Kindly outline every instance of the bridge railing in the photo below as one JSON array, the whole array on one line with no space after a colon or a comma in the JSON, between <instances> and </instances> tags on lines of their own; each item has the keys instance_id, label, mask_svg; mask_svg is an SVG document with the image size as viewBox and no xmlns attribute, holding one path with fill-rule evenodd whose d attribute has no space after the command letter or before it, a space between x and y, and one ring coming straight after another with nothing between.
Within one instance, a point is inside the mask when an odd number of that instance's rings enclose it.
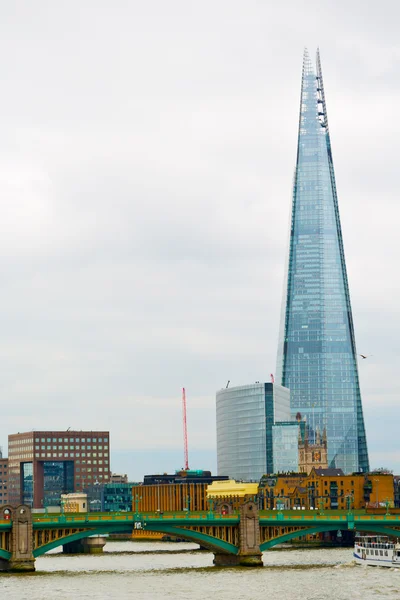
<instances>
[{"instance_id":1,"label":"bridge railing","mask_svg":"<svg viewBox=\"0 0 400 600\"><path fill-rule=\"evenodd\" d=\"M95 522L108 522L112 521L127 522L134 522L138 520L157 522L165 520L211 520L221 521L228 520L239 520L238 514L225 515L203 511L181 511L179 512L165 512L161 513L147 512L143 513L135 512L83 513L68 513L36 514L32 515L33 523L49 524L56 523L62 523L89 524Z\"/></svg>"}]
</instances>

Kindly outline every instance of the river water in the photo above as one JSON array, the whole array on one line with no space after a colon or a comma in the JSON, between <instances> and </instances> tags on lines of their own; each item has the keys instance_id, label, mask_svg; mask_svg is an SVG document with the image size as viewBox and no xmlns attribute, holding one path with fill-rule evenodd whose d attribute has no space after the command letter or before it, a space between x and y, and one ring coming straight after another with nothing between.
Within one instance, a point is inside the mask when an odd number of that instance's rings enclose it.
<instances>
[{"instance_id":1,"label":"river water","mask_svg":"<svg viewBox=\"0 0 400 600\"><path fill-rule=\"evenodd\" d=\"M373 600L400 597L400 570L393 569L355 566L352 561L352 548L308 549L279 548L263 553L264 568L217 568L212 565L213 554L198 550L195 544L180 543L119 541L106 543L104 555L85 555L78 556L64 555L54 551L36 560L36 573L20 575L0 573L0 600L106 600L110 599L161 600L165 599L200 600L325 600Z\"/></svg>"}]
</instances>

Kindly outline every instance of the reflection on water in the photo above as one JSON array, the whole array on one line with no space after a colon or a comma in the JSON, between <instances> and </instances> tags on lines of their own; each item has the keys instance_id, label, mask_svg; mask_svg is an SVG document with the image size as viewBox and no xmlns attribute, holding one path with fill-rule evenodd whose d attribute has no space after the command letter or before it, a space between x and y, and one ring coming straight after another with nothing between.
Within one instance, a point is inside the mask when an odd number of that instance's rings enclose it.
<instances>
[{"instance_id":1,"label":"reflection on water","mask_svg":"<svg viewBox=\"0 0 400 600\"><path fill-rule=\"evenodd\" d=\"M278 598L284 600L340 600L400 598L400 569L366 568L353 565L351 548L317 549L275 549L263 554L265 568L252 569L240 568L217 568L212 565L213 554L199 550L196 544L177 543L117 541L108 542L103 555L88 555L74 556L53 552L36 560L37 573L27 575L0 574L0 593L3 600L82 600L134 599L139 600L188 599L199 600L262 600Z\"/></svg>"}]
</instances>

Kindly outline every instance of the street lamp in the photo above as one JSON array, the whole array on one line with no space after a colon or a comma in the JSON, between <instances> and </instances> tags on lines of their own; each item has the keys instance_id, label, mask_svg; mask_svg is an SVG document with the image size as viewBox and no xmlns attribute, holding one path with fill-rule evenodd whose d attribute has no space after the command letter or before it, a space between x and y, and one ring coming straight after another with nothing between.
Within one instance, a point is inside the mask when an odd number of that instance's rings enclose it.
<instances>
[{"instance_id":1,"label":"street lamp","mask_svg":"<svg viewBox=\"0 0 400 600\"><path fill-rule=\"evenodd\" d=\"M378 498L379 483L379 479L375 479L372 481L376 482L376 508L378 508L379 507Z\"/></svg>"},{"instance_id":2,"label":"street lamp","mask_svg":"<svg viewBox=\"0 0 400 600\"><path fill-rule=\"evenodd\" d=\"M143 498L136 493L135 496L135 502L136 512L135 517L138 518L139 516L138 505L139 507L139 501Z\"/></svg>"},{"instance_id":3,"label":"street lamp","mask_svg":"<svg viewBox=\"0 0 400 600\"><path fill-rule=\"evenodd\" d=\"M353 503L354 499L354 497L352 493L346 494L346 499L347 509L349 513L351 509L351 504Z\"/></svg>"},{"instance_id":4,"label":"street lamp","mask_svg":"<svg viewBox=\"0 0 400 600\"><path fill-rule=\"evenodd\" d=\"M213 497L209 497L208 499L209 507L209 512L208 517L210 518L214 518L213 507L214 503L214 499Z\"/></svg>"}]
</instances>

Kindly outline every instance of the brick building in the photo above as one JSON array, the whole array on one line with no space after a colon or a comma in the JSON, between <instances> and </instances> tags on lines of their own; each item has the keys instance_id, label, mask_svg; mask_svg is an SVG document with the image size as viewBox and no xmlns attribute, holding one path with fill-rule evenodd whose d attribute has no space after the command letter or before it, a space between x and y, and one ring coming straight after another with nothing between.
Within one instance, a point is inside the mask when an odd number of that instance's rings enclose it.
<instances>
[{"instance_id":1,"label":"brick building","mask_svg":"<svg viewBox=\"0 0 400 600\"><path fill-rule=\"evenodd\" d=\"M274 475L266 475L260 480L259 492L260 504L263 509L311 509L339 509L343 510L350 507L355 509L376 508L388 505L394 507L394 478L392 474L382 473L358 473L345 475L341 469L335 469L313 468L310 474L302 473L293 473Z\"/></svg>"},{"instance_id":2,"label":"brick building","mask_svg":"<svg viewBox=\"0 0 400 600\"><path fill-rule=\"evenodd\" d=\"M8 441L9 503L13 505L25 503L35 508L40 508L48 506L60 505L60 498L62 493L81 492L85 486L97 482L108 482L110 478L110 439L109 432L103 431L32 431L32 432L9 435Z\"/></svg>"},{"instance_id":3,"label":"brick building","mask_svg":"<svg viewBox=\"0 0 400 600\"><path fill-rule=\"evenodd\" d=\"M0 506L8 503L8 459L2 457L2 453L0 449Z\"/></svg>"}]
</instances>

